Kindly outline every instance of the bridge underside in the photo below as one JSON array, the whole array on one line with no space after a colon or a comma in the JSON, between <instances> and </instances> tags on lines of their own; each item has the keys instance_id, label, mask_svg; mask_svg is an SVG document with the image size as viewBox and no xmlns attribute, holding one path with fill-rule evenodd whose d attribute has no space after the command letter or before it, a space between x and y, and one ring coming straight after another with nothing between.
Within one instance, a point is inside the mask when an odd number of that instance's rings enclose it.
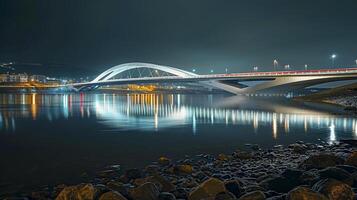
<instances>
[{"instance_id":1,"label":"bridge underside","mask_svg":"<svg viewBox=\"0 0 357 200\"><path fill-rule=\"evenodd\" d=\"M295 91L306 88L312 86L330 82L350 80L356 80L357 75L353 75L351 76L319 76L305 77L301 76L291 77L282 77L262 79L262 82L250 87L239 83L241 82L245 82L250 79L230 79L230 81L234 81L237 84L226 83L225 80L210 80L190 79L172 78L168 80L151 79L145 80L120 80L122 81L117 80L101 82L79 85L75 88L80 91L97 89L102 86L116 85L139 84L145 84L168 83L194 83L206 87L219 89L234 94L256 94L281 93L286 93Z\"/></svg>"},{"instance_id":2,"label":"bridge underside","mask_svg":"<svg viewBox=\"0 0 357 200\"><path fill-rule=\"evenodd\" d=\"M279 94L291 92L311 86L331 82L349 80L356 80L357 76L357 72L354 73L326 74L319 75L319 74L275 76L244 76L240 77L224 76L211 76L199 75L182 70L170 67L144 63L129 63L127 64L119 65L108 69L91 82L75 84L71 85L79 91L92 90L102 86L115 85L138 84L169 83L193 83L201 85L205 87L220 89L234 94L281 93ZM141 70L142 69L149 69L150 75L142 78L142 73L139 71L140 77L132 77L130 70ZM249 81L262 81L254 86L248 86L243 83ZM129 77L122 77L118 78L118 75L121 75L128 72ZM160 75L160 71L166 73L166 76Z\"/></svg>"}]
</instances>

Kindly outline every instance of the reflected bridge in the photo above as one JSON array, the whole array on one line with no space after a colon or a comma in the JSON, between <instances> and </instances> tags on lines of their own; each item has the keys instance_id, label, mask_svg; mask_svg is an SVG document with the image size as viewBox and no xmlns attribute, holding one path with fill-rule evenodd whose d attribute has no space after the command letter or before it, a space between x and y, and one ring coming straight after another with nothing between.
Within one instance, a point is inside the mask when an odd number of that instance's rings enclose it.
<instances>
[{"instance_id":1,"label":"reflected bridge","mask_svg":"<svg viewBox=\"0 0 357 200\"><path fill-rule=\"evenodd\" d=\"M225 74L217 74L201 75L176 68L148 63L127 63L112 67L99 75L93 80L89 82L72 84L67 85L74 88L78 91L86 91L95 89L102 86L116 85L137 84L166 83L189 83L211 88L220 89L233 94L267 94L275 92L285 93L324 83L348 80L355 80L357 77L357 68L330 69L310 70L286 71L262 72L233 73ZM259 82L253 86L249 86L246 82Z\"/></svg>"}]
</instances>

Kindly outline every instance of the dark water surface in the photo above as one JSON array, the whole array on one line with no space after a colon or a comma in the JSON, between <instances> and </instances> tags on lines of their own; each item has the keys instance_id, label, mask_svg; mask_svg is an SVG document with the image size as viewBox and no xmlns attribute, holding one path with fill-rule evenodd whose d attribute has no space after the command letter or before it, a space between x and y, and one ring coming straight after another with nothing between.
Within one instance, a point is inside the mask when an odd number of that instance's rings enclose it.
<instances>
[{"instance_id":1,"label":"dark water surface","mask_svg":"<svg viewBox=\"0 0 357 200\"><path fill-rule=\"evenodd\" d=\"M163 155L173 158L181 158L185 155L193 155L201 153L229 153L247 143L255 143L267 147L278 144L288 144L298 140L315 143L319 139L332 142L340 138L355 138L357 134L357 118L350 116L331 114L341 112L341 108L329 105L295 102L288 99L245 97L236 97L221 94L209 95L155 94L0 94L0 191L16 186L18 190L46 184L73 183L80 181L84 171L90 175L108 165L119 164L123 167L141 167Z\"/></svg>"}]
</instances>

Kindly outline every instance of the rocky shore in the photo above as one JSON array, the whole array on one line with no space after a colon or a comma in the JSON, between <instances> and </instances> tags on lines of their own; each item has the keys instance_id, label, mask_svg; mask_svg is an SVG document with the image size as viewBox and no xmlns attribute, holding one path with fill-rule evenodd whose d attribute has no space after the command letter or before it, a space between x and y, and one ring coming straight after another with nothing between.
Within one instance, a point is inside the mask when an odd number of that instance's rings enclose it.
<instances>
[{"instance_id":1,"label":"rocky shore","mask_svg":"<svg viewBox=\"0 0 357 200\"><path fill-rule=\"evenodd\" d=\"M214 200L261 200L265 199L274 200L298 200L302 199L315 200L323 200L327 199L340 200L356 199L357 185L357 141L343 141L333 144L322 143L314 144L299 142L287 146L277 145L270 149L262 149L257 145L247 145L245 150L237 150L230 155L221 154L217 155L202 154L174 161L162 156L156 161L142 169L130 169L122 172L119 166L111 166L103 171L99 172L96 178L89 182L71 186L63 185L52 187L47 187L42 190L17 198L4 198L9 199L25 199L92 200L96 199L103 200L167 200L182 199L197 200L201 199Z\"/></svg>"},{"instance_id":2,"label":"rocky shore","mask_svg":"<svg viewBox=\"0 0 357 200\"><path fill-rule=\"evenodd\" d=\"M355 96L344 96L334 97L330 97L323 101L325 101L325 102L337 104L342 106L345 107L346 110L356 112L357 114L357 95Z\"/></svg>"}]
</instances>

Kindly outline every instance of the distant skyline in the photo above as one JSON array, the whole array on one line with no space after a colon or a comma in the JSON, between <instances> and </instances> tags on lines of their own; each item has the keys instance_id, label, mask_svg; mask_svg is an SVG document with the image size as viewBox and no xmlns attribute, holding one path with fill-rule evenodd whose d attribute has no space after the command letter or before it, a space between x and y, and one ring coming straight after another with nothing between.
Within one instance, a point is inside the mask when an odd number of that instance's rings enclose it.
<instances>
[{"instance_id":1,"label":"distant skyline","mask_svg":"<svg viewBox=\"0 0 357 200\"><path fill-rule=\"evenodd\" d=\"M293 69L304 69L305 64L316 67L332 67L331 55L336 53L335 66L356 66L357 54L357 0L290 0L253 0L249 1L229 0L225 1L213 0L197 0L191 1L175 0L171 1L163 0L133 0L129 1L109 0L104 3L92 0L70 1L42 1L6 0L0 2L0 23L2 27L0 34L0 63L13 62L34 63L39 65L19 65L17 69L32 72L42 72L47 75L66 76L94 76L112 66L129 62L147 62L176 67L188 70L195 68L197 73L209 73L211 69L218 73L224 73L226 68L231 72L252 71L254 66L258 66L260 70L273 70L273 60L277 58L281 70L286 63Z\"/></svg>"}]
</instances>

